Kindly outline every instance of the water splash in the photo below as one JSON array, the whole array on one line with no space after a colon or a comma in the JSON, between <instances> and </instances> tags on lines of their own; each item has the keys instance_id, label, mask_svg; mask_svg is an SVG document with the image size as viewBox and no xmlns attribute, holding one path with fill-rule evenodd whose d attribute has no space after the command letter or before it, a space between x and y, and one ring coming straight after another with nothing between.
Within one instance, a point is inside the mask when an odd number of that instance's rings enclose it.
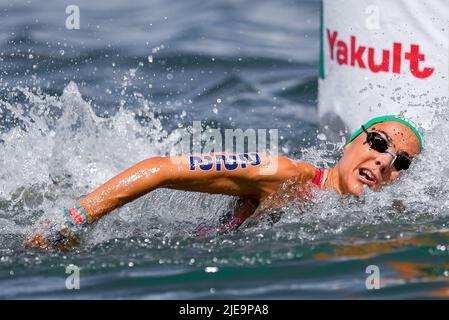
<instances>
[{"instance_id":1,"label":"water splash","mask_svg":"<svg viewBox=\"0 0 449 320\"><path fill-rule=\"evenodd\" d=\"M409 170L400 173L401 177L378 193L366 188L359 199L349 196L337 196L333 191L315 192L312 204L307 206L293 203L282 210L288 214L280 221L285 223L281 228L283 234L287 237L310 240L330 238L336 240L340 236L346 239L351 238L387 239L426 232L447 230L449 224L448 220L449 212L449 184L447 180L449 170L445 164L449 160L443 146L448 145L449 123L447 113L449 109L449 99L440 99L435 107L436 112L429 130L419 129L423 132L425 148L423 154L416 158ZM320 167L331 167L336 164L342 152L345 141L337 143L324 142L319 145L302 150L301 160L313 163Z\"/></svg>"},{"instance_id":2,"label":"water splash","mask_svg":"<svg viewBox=\"0 0 449 320\"><path fill-rule=\"evenodd\" d=\"M41 219L62 219L61 210L97 187L121 171L143 159L158 155L166 155L170 149L176 146L178 137L165 131L150 102L140 95L137 101L139 105L131 111L126 108L126 102L121 101L117 113L106 118L97 116L93 110L91 104L83 99L75 83L71 82L66 87L60 97L25 88L16 87L9 92L6 99L1 99L2 114L10 113L9 121L3 120L1 139L0 178L2 182L0 193L0 234L26 235L30 233L34 224ZM447 156L440 146L448 143L449 127L445 111L449 108L446 101L442 101L439 106L440 111L434 121L433 129L425 132L426 149L403 177L393 184L376 193L367 189L360 199L341 197L330 191L317 194L311 205L303 206L294 203L283 208L286 213L278 224L242 231L246 233L260 232L260 228L274 228L278 237L287 239L314 240L341 235L347 232L353 236L390 237L404 232L445 228L447 223L440 221L447 218L449 202L448 170L445 166ZM93 245L115 238L135 236L168 238L183 235L187 238L199 222L216 223L219 215L232 207L232 197L191 193L161 189L147 195L103 218L89 230L84 242ZM321 145L302 150L302 160L321 166L333 166L337 161L344 142L335 144L324 141ZM139 117L149 119L143 124L138 121ZM374 233L372 226L383 226Z\"/></svg>"},{"instance_id":3,"label":"water splash","mask_svg":"<svg viewBox=\"0 0 449 320\"><path fill-rule=\"evenodd\" d=\"M0 176L2 187L0 191L0 219L4 220L0 227L2 234L18 233L27 234L38 219L61 219L62 207L70 205L121 171L142 160L153 156L168 154L171 147L175 146L178 138L174 133L170 135L164 130L149 101L140 96L138 111L128 111L122 101L117 114L107 118L98 117L94 112L91 105L83 99L75 83L71 82L66 87L60 97L34 92L26 88L16 87L9 92L8 99L1 100L2 113L9 113L11 117L3 122L3 132L0 137L1 141ZM159 211L171 212L176 206L177 201L172 201L175 193L167 190L165 198L158 192L150 195L150 199L145 197L105 219L96 229L96 231L113 226L114 236L126 236L133 233L136 228L130 228L129 232L118 226L117 219L141 225L139 221L148 211L148 217L158 217L165 218L171 214L159 214L151 215L151 211ZM190 203L199 202L203 197L191 195ZM159 200L160 206L153 204L154 198ZM168 199L170 203L169 207L162 206ZM178 203L184 214L186 207ZM146 118L144 125L138 119ZM98 237L100 240L110 237ZM154 222L154 218L147 221Z\"/></svg>"}]
</instances>

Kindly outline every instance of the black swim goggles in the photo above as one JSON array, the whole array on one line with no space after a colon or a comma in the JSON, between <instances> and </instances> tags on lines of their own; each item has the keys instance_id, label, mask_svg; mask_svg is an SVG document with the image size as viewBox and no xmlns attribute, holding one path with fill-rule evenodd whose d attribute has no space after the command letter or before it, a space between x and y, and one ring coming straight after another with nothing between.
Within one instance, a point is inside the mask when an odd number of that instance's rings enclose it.
<instances>
[{"instance_id":1,"label":"black swim goggles","mask_svg":"<svg viewBox=\"0 0 449 320\"><path fill-rule=\"evenodd\" d=\"M408 169L411 163L412 159L408 156L404 154L397 154L392 151L388 148L388 141L379 133L374 131L368 132L362 124L363 131L368 135L366 140L370 147L376 151L382 153L387 153L392 156L394 160L393 159L392 165L397 171L406 170Z\"/></svg>"}]
</instances>

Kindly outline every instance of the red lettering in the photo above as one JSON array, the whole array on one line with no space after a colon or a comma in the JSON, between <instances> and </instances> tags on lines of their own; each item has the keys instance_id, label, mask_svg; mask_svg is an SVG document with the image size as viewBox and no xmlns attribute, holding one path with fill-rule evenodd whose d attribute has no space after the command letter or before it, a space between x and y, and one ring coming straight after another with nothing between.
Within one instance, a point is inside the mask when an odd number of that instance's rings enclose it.
<instances>
[{"instance_id":1,"label":"red lettering","mask_svg":"<svg viewBox=\"0 0 449 320\"><path fill-rule=\"evenodd\" d=\"M382 71L387 72L389 71L389 58L390 54L389 50L383 50L382 62L378 65L375 64L374 49L375 48L369 48L368 53L368 64L371 71L375 73Z\"/></svg>"},{"instance_id":2,"label":"red lettering","mask_svg":"<svg viewBox=\"0 0 449 320\"><path fill-rule=\"evenodd\" d=\"M355 63L356 61L360 68L366 68L365 64L363 61L362 57L366 47L362 46L361 46L356 50L355 51L356 45L356 38L353 36L351 36L351 66L355 66Z\"/></svg>"},{"instance_id":3,"label":"red lettering","mask_svg":"<svg viewBox=\"0 0 449 320\"><path fill-rule=\"evenodd\" d=\"M419 69L419 65L420 61L424 61L425 60L425 56L424 54L420 54L419 49L419 45L411 45L410 52L406 52L405 55L405 59L409 60L410 62L410 70L413 75L421 79L429 77L433 72L435 68L429 68L425 67L422 71L420 70Z\"/></svg>"},{"instance_id":4,"label":"red lettering","mask_svg":"<svg viewBox=\"0 0 449 320\"><path fill-rule=\"evenodd\" d=\"M342 41L338 41L337 44L337 60L338 64L348 64L348 49L346 44Z\"/></svg>"},{"instance_id":5,"label":"red lettering","mask_svg":"<svg viewBox=\"0 0 449 320\"><path fill-rule=\"evenodd\" d=\"M330 59L333 60L336 55L336 60L339 65L349 65L363 69L369 69L372 73L385 72L389 72L400 74L402 69L402 59L409 60L410 70L413 76L422 79L427 78L433 74L435 68L427 67L420 69L420 62L425 60L425 55L421 53L419 45L411 44L409 52L405 52L404 57L402 55L402 43L394 42L392 50L382 49L382 60L376 64L375 57L376 48L364 46L357 46L357 36L350 36L350 49L345 41L338 39L338 32L326 29L330 52ZM392 62L390 71L390 59ZM365 51L369 52L365 56Z\"/></svg>"},{"instance_id":6,"label":"red lettering","mask_svg":"<svg viewBox=\"0 0 449 320\"><path fill-rule=\"evenodd\" d=\"M392 69L393 73L398 73L399 75L401 71L401 67L402 49L402 44L400 43L394 43L393 46L393 65Z\"/></svg>"},{"instance_id":7,"label":"red lettering","mask_svg":"<svg viewBox=\"0 0 449 320\"><path fill-rule=\"evenodd\" d=\"M332 32L332 36L330 33L330 31L331 30L327 29L328 43L329 41L330 51L330 57L332 61L334 58L334 48L335 42L337 38L338 34L338 32Z\"/></svg>"}]
</instances>

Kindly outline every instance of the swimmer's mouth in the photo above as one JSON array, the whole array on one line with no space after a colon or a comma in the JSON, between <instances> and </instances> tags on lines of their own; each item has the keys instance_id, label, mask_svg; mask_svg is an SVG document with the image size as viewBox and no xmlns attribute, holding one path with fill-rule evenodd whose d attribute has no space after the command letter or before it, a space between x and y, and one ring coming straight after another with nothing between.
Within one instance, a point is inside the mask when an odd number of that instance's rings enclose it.
<instances>
[{"instance_id":1,"label":"swimmer's mouth","mask_svg":"<svg viewBox=\"0 0 449 320\"><path fill-rule=\"evenodd\" d=\"M373 186L377 183L377 179L373 172L368 169L362 168L360 169L359 170L359 176L361 181L369 186Z\"/></svg>"}]
</instances>

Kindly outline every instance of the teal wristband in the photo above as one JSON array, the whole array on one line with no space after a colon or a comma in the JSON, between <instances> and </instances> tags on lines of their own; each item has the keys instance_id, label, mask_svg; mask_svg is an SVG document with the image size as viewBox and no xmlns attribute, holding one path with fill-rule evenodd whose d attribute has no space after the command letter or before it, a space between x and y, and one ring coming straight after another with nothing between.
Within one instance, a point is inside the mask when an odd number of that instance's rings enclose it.
<instances>
[{"instance_id":1,"label":"teal wristband","mask_svg":"<svg viewBox=\"0 0 449 320\"><path fill-rule=\"evenodd\" d=\"M84 218L84 222L85 221L83 225L85 225L89 224L88 216L87 215L83 208L82 208L78 203L75 207L80 211Z\"/></svg>"},{"instance_id":2,"label":"teal wristband","mask_svg":"<svg viewBox=\"0 0 449 320\"><path fill-rule=\"evenodd\" d=\"M63 211L68 221L68 222L71 226L75 226L75 222L74 224L72 217L69 215L68 211L68 207L67 209L65 206Z\"/></svg>"},{"instance_id":3,"label":"teal wristband","mask_svg":"<svg viewBox=\"0 0 449 320\"><path fill-rule=\"evenodd\" d=\"M70 224L73 226L79 225L84 226L88 224L89 224L89 222L88 217L86 213L83 209L79 204L77 204L72 208L76 208L79 213L83 216L83 223L80 223L76 222L69 212L69 210L68 208L64 208L64 213L66 216L69 223Z\"/></svg>"}]
</instances>

